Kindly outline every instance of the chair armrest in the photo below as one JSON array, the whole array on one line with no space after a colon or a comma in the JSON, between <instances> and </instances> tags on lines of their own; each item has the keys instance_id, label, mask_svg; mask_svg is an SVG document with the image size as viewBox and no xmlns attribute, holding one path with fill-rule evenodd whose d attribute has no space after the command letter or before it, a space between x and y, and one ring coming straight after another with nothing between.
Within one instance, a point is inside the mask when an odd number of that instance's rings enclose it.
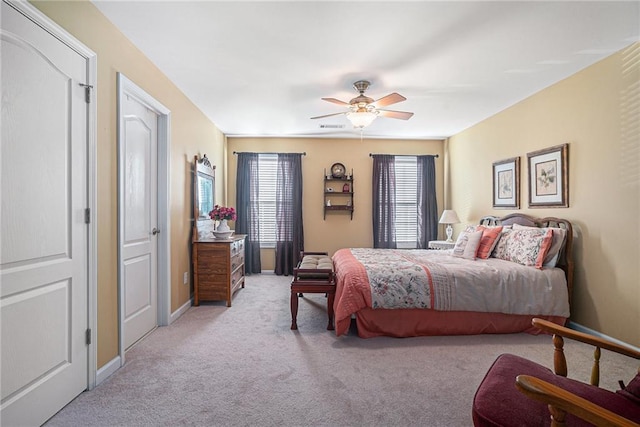
<instances>
[{"instance_id":1,"label":"chair armrest","mask_svg":"<svg viewBox=\"0 0 640 427\"><path fill-rule=\"evenodd\" d=\"M523 393L531 398L553 406L550 410L555 419L554 409L558 408L564 411L568 412L597 426L622 426L637 427L637 424L606 409L574 394L550 383L535 377L527 375L518 375L516 378L516 387ZM564 419L563 414L560 414L560 418Z\"/></svg>"},{"instance_id":2,"label":"chair armrest","mask_svg":"<svg viewBox=\"0 0 640 427\"><path fill-rule=\"evenodd\" d=\"M604 349L628 356L636 359L640 359L640 351L634 349L630 347L626 346L598 337L570 329L542 319L534 318L532 321L532 325L546 332L568 338Z\"/></svg>"}]
</instances>

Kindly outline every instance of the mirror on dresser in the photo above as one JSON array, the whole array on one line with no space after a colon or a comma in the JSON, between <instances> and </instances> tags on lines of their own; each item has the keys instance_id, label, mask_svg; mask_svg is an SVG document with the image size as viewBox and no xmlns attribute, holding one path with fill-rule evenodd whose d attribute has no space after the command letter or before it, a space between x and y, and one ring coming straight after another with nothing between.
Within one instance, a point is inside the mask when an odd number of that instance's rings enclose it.
<instances>
[{"instance_id":1,"label":"mirror on dresser","mask_svg":"<svg viewBox=\"0 0 640 427\"><path fill-rule=\"evenodd\" d=\"M194 237L203 238L208 232L209 236L213 228L213 221L210 220L209 213L214 208L215 194L215 166L213 166L205 154L200 158L194 156L193 177L193 215L194 224L193 231Z\"/></svg>"},{"instance_id":2,"label":"mirror on dresser","mask_svg":"<svg viewBox=\"0 0 640 427\"><path fill-rule=\"evenodd\" d=\"M234 235L228 238L213 238L214 223L209 216L209 212L215 207L215 168L204 154L202 159L195 155L193 169L193 214L192 253L194 296L194 305L199 305L201 301L225 301L230 308L234 292L244 287L244 276L245 272L244 263L244 235Z\"/></svg>"}]
</instances>

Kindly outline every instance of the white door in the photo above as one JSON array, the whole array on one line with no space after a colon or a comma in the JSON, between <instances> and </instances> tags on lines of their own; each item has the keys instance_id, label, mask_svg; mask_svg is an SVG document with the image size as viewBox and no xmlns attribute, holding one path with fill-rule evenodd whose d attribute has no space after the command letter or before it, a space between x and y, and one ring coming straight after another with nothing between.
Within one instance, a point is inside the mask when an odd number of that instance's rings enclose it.
<instances>
[{"instance_id":1,"label":"white door","mask_svg":"<svg viewBox=\"0 0 640 427\"><path fill-rule=\"evenodd\" d=\"M85 222L85 210L88 206L87 169L88 137L88 111L83 84L87 83L87 59L82 56L9 5L1 3L1 82L2 96L1 157L0 274L1 367L1 404L0 415L3 425L41 425L88 386L88 346L86 340L88 325L88 226Z\"/></svg>"},{"instance_id":2,"label":"white door","mask_svg":"<svg viewBox=\"0 0 640 427\"><path fill-rule=\"evenodd\" d=\"M120 121L119 162L121 185L120 249L121 253L120 268L123 337L125 350L157 326L157 306L158 232L157 190L158 186L157 166L158 130L158 113L153 109L134 91L128 89L127 84L119 101Z\"/></svg>"}]
</instances>

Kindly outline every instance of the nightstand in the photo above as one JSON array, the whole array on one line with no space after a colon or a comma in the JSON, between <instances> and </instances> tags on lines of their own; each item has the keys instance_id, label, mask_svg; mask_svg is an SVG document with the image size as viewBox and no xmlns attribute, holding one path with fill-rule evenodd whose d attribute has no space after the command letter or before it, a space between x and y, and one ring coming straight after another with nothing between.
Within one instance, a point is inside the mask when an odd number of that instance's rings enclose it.
<instances>
[{"instance_id":1,"label":"nightstand","mask_svg":"<svg viewBox=\"0 0 640 427\"><path fill-rule=\"evenodd\" d=\"M455 246L455 241L449 242L448 242L444 240L436 240L434 241L429 241L428 246L429 249L436 249L440 250L449 249L453 249Z\"/></svg>"}]
</instances>

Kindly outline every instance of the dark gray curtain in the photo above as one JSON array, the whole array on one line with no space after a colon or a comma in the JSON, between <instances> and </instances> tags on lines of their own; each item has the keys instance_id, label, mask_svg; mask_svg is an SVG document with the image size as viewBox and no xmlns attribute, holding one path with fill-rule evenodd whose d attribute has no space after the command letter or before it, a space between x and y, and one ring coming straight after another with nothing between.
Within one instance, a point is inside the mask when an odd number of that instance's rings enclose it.
<instances>
[{"instance_id":1,"label":"dark gray curtain","mask_svg":"<svg viewBox=\"0 0 640 427\"><path fill-rule=\"evenodd\" d=\"M236 204L237 218L235 224L235 230L236 234L246 234L245 247L245 275L261 272L260 246L259 235L259 206L258 202L259 186L258 172L259 156L257 153L238 153L236 200Z\"/></svg>"},{"instance_id":2,"label":"dark gray curtain","mask_svg":"<svg viewBox=\"0 0 640 427\"><path fill-rule=\"evenodd\" d=\"M396 208L395 179L395 156L391 155L372 155L373 159L372 203L373 225L373 242L374 248L396 248L397 246L395 239L395 224L396 220L395 215Z\"/></svg>"},{"instance_id":3,"label":"dark gray curtain","mask_svg":"<svg viewBox=\"0 0 640 427\"><path fill-rule=\"evenodd\" d=\"M417 248L426 249L429 240L437 240L438 222L438 215L435 184L435 161L434 156L417 156L417 175L418 179L417 194L418 227L417 234Z\"/></svg>"},{"instance_id":4,"label":"dark gray curtain","mask_svg":"<svg viewBox=\"0 0 640 427\"><path fill-rule=\"evenodd\" d=\"M304 247L304 238L302 212L302 183L301 154L296 153L278 154L276 192L276 236L275 259L275 275L286 275L293 274L293 270L299 261L300 253Z\"/></svg>"}]
</instances>

